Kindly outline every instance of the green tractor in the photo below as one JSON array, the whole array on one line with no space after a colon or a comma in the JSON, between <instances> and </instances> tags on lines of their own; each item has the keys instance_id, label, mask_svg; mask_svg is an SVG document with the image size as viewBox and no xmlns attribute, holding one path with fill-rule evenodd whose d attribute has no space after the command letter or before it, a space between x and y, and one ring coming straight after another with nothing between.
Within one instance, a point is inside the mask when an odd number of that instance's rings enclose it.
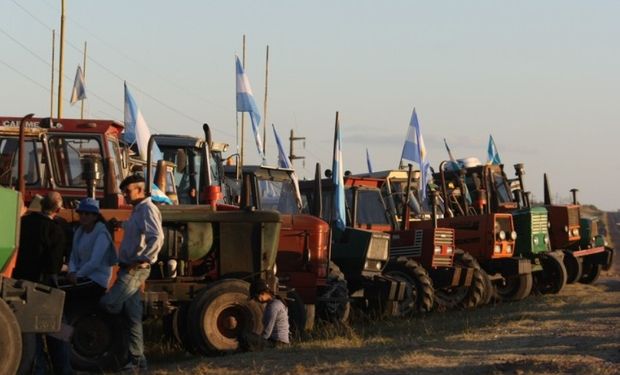
<instances>
[{"instance_id":1,"label":"green tractor","mask_svg":"<svg viewBox=\"0 0 620 375\"><path fill-rule=\"evenodd\" d=\"M60 331L64 300L64 292L60 290L29 281L12 279L10 277L17 254L22 206L21 196L19 192L0 187L0 205L3 209L3 213L0 217L0 325L2 329L0 333L0 374L29 373L35 349L34 333L53 333Z\"/></svg>"}]
</instances>

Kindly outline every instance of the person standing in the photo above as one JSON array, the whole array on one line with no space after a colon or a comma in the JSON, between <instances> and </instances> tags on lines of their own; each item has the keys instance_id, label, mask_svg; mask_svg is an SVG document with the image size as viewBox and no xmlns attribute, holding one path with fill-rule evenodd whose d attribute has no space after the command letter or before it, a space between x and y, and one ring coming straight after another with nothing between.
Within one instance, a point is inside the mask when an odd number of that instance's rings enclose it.
<instances>
[{"instance_id":1,"label":"person standing","mask_svg":"<svg viewBox=\"0 0 620 375\"><path fill-rule=\"evenodd\" d=\"M124 234L119 250L119 265L120 269L116 281L109 291L101 298L100 303L104 310L114 314L124 313L127 320L129 331L129 350L130 360L123 370L147 370L147 363L144 352L142 318L143 310L141 298L141 286L150 274L151 266L157 259L158 254L163 244L164 238L161 213L157 207L146 194L144 178L140 175L134 174L124 179L121 183L120 188L123 192L126 202L133 206L132 213L123 226Z\"/></svg>"},{"instance_id":2,"label":"person standing","mask_svg":"<svg viewBox=\"0 0 620 375\"><path fill-rule=\"evenodd\" d=\"M80 283L78 287L72 288L69 298L78 301L84 298L94 298L98 300L106 292L112 273L112 268L118 261L112 238L100 213L98 201L92 198L83 198L76 210L79 215L80 225L73 236L73 242L69 265L68 279L74 284Z\"/></svg>"},{"instance_id":3,"label":"person standing","mask_svg":"<svg viewBox=\"0 0 620 375\"><path fill-rule=\"evenodd\" d=\"M57 214L62 208L62 196L57 192L49 192L40 202L41 212L32 212L22 217L19 247L15 267L12 274L13 278L26 280L43 284L54 287L58 287L58 275L63 264L65 247L65 240L64 229L55 219ZM48 354L51 361L51 371L55 374L69 375L73 373L70 362L70 343L51 336L37 333L36 342L35 374L44 374L48 372ZM44 352L47 345L47 354Z\"/></svg>"}]
</instances>

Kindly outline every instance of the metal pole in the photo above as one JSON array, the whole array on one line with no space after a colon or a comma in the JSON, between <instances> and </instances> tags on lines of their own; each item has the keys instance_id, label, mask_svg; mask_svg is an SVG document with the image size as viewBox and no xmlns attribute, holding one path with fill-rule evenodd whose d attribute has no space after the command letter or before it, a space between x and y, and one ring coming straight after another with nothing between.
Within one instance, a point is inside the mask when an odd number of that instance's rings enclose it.
<instances>
[{"instance_id":1,"label":"metal pole","mask_svg":"<svg viewBox=\"0 0 620 375\"><path fill-rule=\"evenodd\" d=\"M245 116L245 112L241 112L241 135L240 158L240 169L242 169L244 164L244 128ZM242 54L242 65L245 72L246 66L245 62L246 48L246 37L244 33L243 37Z\"/></svg>"},{"instance_id":2,"label":"metal pole","mask_svg":"<svg viewBox=\"0 0 620 375\"><path fill-rule=\"evenodd\" d=\"M56 29L52 30L52 46L51 67L51 75L50 96L50 119L53 118L54 104L54 82L55 54L55 30Z\"/></svg>"},{"instance_id":3,"label":"metal pole","mask_svg":"<svg viewBox=\"0 0 620 375\"><path fill-rule=\"evenodd\" d=\"M263 111L264 115L263 126L264 124L263 139L263 154L266 159L266 145L267 123L267 113L268 91L268 83L269 61L269 47L267 44L266 49L266 56L265 77L265 81L264 102L264 106Z\"/></svg>"},{"instance_id":4,"label":"metal pole","mask_svg":"<svg viewBox=\"0 0 620 375\"><path fill-rule=\"evenodd\" d=\"M34 116L33 112L23 117L20 122L19 129L19 137L18 141L19 143L18 166L18 179L17 181L18 189L23 199L25 200L25 181L24 177L25 167L25 131L26 121Z\"/></svg>"},{"instance_id":5,"label":"metal pole","mask_svg":"<svg viewBox=\"0 0 620 375\"><path fill-rule=\"evenodd\" d=\"M83 80L84 86L86 83L86 69L87 49L87 43L85 40L84 45L84 49L83 68L82 72L83 74ZM84 117L84 99L82 99L81 102L81 117L79 118L83 119Z\"/></svg>"},{"instance_id":6,"label":"metal pole","mask_svg":"<svg viewBox=\"0 0 620 375\"><path fill-rule=\"evenodd\" d=\"M57 114L59 119L62 118L63 100L63 94L62 90L63 76L64 54L64 34L65 12L65 0L61 0L61 22L60 41L59 64L59 72L58 95L58 109Z\"/></svg>"}]
</instances>

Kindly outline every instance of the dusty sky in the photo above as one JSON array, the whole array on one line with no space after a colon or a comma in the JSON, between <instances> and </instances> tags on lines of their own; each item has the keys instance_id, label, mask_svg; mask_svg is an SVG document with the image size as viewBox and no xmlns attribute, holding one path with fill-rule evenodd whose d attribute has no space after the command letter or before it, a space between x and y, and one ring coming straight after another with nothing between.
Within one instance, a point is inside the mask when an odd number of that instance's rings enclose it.
<instances>
[{"instance_id":1,"label":"dusty sky","mask_svg":"<svg viewBox=\"0 0 620 375\"><path fill-rule=\"evenodd\" d=\"M84 40L88 42L86 113L91 117L123 120L123 80L127 81L139 106L153 132L199 135L203 121L213 126L216 139L236 146L234 54L242 55L242 34L247 36L246 69L262 112L264 94L266 45L270 46L269 94L267 124L274 123L284 139L291 130L307 138L305 151L300 143L296 153L306 156L305 168L300 161L295 163L301 175L312 177L315 161L330 168L335 111L340 111L345 168L358 173L366 170L365 149L369 149L374 170L397 167L412 108L416 106L430 161L435 168L447 155L443 146L444 136L457 157L475 156L485 162L488 134L493 134L502 159L512 176L514 162L526 163L526 187L538 198L542 197L542 173L548 171L556 197L566 200L572 187L580 188L580 200L608 210L618 210L619 163L617 146L620 135L620 47L620 1L531 1L509 2L487 1L236 1L66 0L66 29L64 99L68 101L77 65L81 63ZM43 117L50 114L51 29L60 30L60 0L0 0L0 101L3 115L18 116L32 111ZM251 139L246 139L246 155L251 163L260 161ZM268 132L267 157L272 165L276 157L273 136ZM79 105L64 104L64 117L79 117Z\"/></svg>"}]
</instances>

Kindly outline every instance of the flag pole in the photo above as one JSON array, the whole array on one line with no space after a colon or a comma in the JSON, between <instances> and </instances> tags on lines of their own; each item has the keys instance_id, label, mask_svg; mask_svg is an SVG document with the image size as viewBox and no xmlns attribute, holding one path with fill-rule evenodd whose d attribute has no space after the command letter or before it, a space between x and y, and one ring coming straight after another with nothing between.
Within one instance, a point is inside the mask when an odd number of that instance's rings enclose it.
<instances>
[{"instance_id":1,"label":"flag pole","mask_svg":"<svg viewBox=\"0 0 620 375\"><path fill-rule=\"evenodd\" d=\"M245 116L245 112L242 112L241 117L241 136L240 157L240 161L239 163L241 167L242 168L244 164L244 128ZM246 50L246 36L247 35L243 34L242 51L242 65L245 72L246 66L245 68L246 62L245 63Z\"/></svg>"},{"instance_id":2,"label":"flag pole","mask_svg":"<svg viewBox=\"0 0 620 375\"><path fill-rule=\"evenodd\" d=\"M266 147L267 125L267 113L268 91L268 83L269 61L269 44L266 47L266 54L265 77L265 82L264 101L264 105L263 110L264 118L263 122L264 126L263 139L263 157L266 158Z\"/></svg>"},{"instance_id":3,"label":"flag pole","mask_svg":"<svg viewBox=\"0 0 620 375\"><path fill-rule=\"evenodd\" d=\"M62 114L63 104L62 100L63 96L62 88L63 80L64 46L64 42L65 6L65 0L61 0L61 22L59 56L59 72L58 95L58 109L57 114L59 119L62 118Z\"/></svg>"},{"instance_id":4,"label":"flag pole","mask_svg":"<svg viewBox=\"0 0 620 375\"><path fill-rule=\"evenodd\" d=\"M52 32L52 43L51 64L51 75L50 96L50 118L53 118L54 106L54 82L55 54L55 29L53 29Z\"/></svg>"},{"instance_id":5,"label":"flag pole","mask_svg":"<svg viewBox=\"0 0 620 375\"><path fill-rule=\"evenodd\" d=\"M84 41L84 47L83 66L82 72L83 76L83 81L84 87L86 84L86 70L87 50L87 43L88 42ZM81 102L81 117L79 118L83 119L84 117L84 99L82 99Z\"/></svg>"}]
</instances>

